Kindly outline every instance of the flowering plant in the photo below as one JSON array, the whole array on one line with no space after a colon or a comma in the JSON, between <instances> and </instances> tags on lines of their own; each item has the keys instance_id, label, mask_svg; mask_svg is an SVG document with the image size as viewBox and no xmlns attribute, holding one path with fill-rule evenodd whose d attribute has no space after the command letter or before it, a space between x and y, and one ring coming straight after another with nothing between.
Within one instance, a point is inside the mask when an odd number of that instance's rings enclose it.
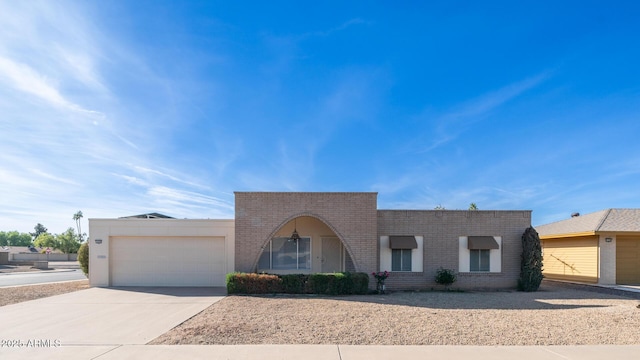
<instances>
[{"instance_id":1,"label":"flowering plant","mask_svg":"<svg viewBox=\"0 0 640 360\"><path fill-rule=\"evenodd\" d=\"M388 278L390 274L389 272L385 270L384 272L372 272L372 275L376 278L377 282L376 290L377 290L379 294L384 293L385 287L384 283L387 278Z\"/></svg>"}]
</instances>

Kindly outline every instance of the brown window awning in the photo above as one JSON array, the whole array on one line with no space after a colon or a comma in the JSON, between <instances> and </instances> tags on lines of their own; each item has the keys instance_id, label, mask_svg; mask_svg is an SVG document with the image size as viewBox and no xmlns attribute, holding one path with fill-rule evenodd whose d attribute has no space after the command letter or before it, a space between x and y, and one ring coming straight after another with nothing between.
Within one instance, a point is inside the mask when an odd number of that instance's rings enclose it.
<instances>
[{"instance_id":1,"label":"brown window awning","mask_svg":"<svg viewBox=\"0 0 640 360\"><path fill-rule=\"evenodd\" d=\"M468 236L468 249L471 250L499 249L499 245L493 236Z\"/></svg>"},{"instance_id":2,"label":"brown window awning","mask_svg":"<svg viewBox=\"0 0 640 360\"><path fill-rule=\"evenodd\" d=\"M394 249L414 249L418 248L415 236L389 236L389 248Z\"/></svg>"}]
</instances>

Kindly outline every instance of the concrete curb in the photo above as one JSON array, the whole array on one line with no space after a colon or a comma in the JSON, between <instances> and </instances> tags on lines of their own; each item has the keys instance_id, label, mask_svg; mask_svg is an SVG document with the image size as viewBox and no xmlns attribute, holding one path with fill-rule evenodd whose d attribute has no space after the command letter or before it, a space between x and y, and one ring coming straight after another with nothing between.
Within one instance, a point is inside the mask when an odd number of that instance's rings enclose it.
<instances>
[{"instance_id":1,"label":"concrete curb","mask_svg":"<svg viewBox=\"0 0 640 360\"><path fill-rule=\"evenodd\" d=\"M72 268L68 268L62 269L51 268L51 270L44 270L32 271L12 272L0 273L0 276L9 275L15 275L34 274L42 273L63 272L71 272L79 269Z\"/></svg>"},{"instance_id":2,"label":"concrete curb","mask_svg":"<svg viewBox=\"0 0 640 360\"><path fill-rule=\"evenodd\" d=\"M613 358L617 360L636 359L640 346L636 345L620 346L606 345L584 346L391 346L339 345L266 345L120 345L78 346L65 346L42 348L0 348L0 356L4 359L44 358L49 359L95 359L99 360L120 359L152 359L156 360L171 359L245 359L286 360L290 359L329 360L362 360L395 359L400 358L409 360L468 359L528 360L551 359L599 360L605 358Z\"/></svg>"}]
</instances>

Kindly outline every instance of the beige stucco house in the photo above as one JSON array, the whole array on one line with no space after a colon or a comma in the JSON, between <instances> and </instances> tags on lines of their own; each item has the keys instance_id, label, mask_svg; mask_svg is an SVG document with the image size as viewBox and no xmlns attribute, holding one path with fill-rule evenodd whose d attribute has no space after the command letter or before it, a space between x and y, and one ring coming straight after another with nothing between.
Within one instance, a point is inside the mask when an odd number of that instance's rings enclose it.
<instances>
[{"instance_id":1,"label":"beige stucco house","mask_svg":"<svg viewBox=\"0 0 640 360\"><path fill-rule=\"evenodd\" d=\"M608 209L584 215L576 214L568 219L535 227L542 241L544 269L543 273L546 278L590 283L609 284L640 284L640 209Z\"/></svg>"},{"instance_id":2,"label":"beige stucco house","mask_svg":"<svg viewBox=\"0 0 640 360\"><path fill-rule=\"evenodd\" d=\"M531 222L531 211L403 210L377 210L377 192L235 192L235 220L186 220L159 218L90 219L90 284L94 286L224 286L224 274L235 271L275 273L279 274L351 271L367 272L391 271L386 286L392 290L435 287L434 276L439 266L459 271L457 286L461 288L515 288L519 274L522 235Z\"/></svg>"}]
</instances>

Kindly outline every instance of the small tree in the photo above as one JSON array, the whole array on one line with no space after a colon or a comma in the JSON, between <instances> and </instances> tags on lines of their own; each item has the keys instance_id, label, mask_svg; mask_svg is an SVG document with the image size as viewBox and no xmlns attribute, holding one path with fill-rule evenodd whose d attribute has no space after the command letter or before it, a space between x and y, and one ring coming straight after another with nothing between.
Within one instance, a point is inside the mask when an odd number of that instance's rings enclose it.
<instances>
[{"instance_id":1,"label":"small tree","mask_svg":"<svg viewBox=\"0 0 640 360\"><path fill-rule=\"evenodd\" d=\"M89 246L87 242L86 242L82 244L78 250L78 261L80 264L81 268L86 276L88 277L89 269Z\"/></svg>"},{"instance_id":2,"label":"small tree","mask_svg":"<svg viewBox=\"0 0 640 360\"><path fill-rule=\"evenodd\" d=\"M40 223L38 223L34 228L34 232L33 233L29 233L32 237L34 242L41 234L45 234L48 233L48 229L43 225Z\"/></svg>"},{"instance_id":3,"label":"small tree","mask_svg":"<svg viewBox=\"0 0 640 360\"><path fill-rule=\"evenodd\" d=\"M17 231L10 231L8 232L0 232L0 246L30 246L32 243L32 239L30 233L20 233Z\"/></svg>"},{"instance_id":4,"label":"small tree","mask_svg":"<svg viewBox=\"0 0 640 360\"><path fill-rule=\"evenodd\" d=\"M520 277L518 281L518 290L528 292L537 291L543 278L542 269L543 265L542 253L539 235L533 227L528 227L522 235L522 241L523 251L521 257L521 268Z\"/></svg>"},{"instance_id":5,"label":"small tree","mask_svg":"<svg viewBox=\"0 0 640 360\"><path fill-rule=\"evenodd\" d=\"M468 210L474 211L478 210L478 208L476 204L474 203L470 203Z\"/></svg>"},{"instance_id":6,"label":"small tree","mask_svg":"<svg viewBox=\"0 0 640 360\"><path fill-rule=\"evenodd\" d=\"M79 239L75 232L73 228L69 227L64 233L56 235L56 239L58 243L58 248L64 253L77 253L78 249L79 249L80 245Z\"/></svg>"},{"instance_id":7,"label":"small tree","mask_svg":"<svg viewBox=\"0 0 640 360\"><path fill-rule=\"evenodd\" d=\"M34 246L42 248L49 247L54 249L58 249L59 245L56 239L53 234L47 233L42 233L36 238L34 242Z\"/></svg>"}]
</instances>

